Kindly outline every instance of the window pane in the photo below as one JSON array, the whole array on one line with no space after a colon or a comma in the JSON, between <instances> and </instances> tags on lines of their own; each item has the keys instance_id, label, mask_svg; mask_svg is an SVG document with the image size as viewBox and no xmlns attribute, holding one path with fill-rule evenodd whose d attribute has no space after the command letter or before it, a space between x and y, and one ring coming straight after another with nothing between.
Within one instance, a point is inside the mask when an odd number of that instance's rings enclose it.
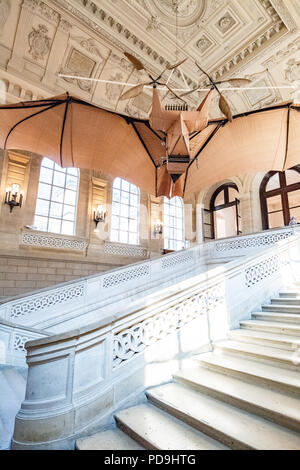
<instances>
[{"instance_id":1,"label":"window pane","mask_svg":"<svg viewBox=\"0 0 300 470\"><path fill-rule=\"evenodd\" d=\"M64 173L60 173L56 171L54 173L53 184L57 186L64 187L65 185L65 175Z\"/></svg>"},{"instance_id":2,"label":"window pane","mask_svg":"<svg viewBox=\"0 0 300 470\"><path fill-rule=\"evenodd\" d=\"M44 167L51 168L52 170L54 166L54 162L51 160L45 157L46 158L43 158L41 166Z\"/></svg>"},{"instance_id":3,"label":"window pane","mask_svg":"<svg viewBox=\"0 0 300 470\"><path fill-rule=\"evenodd\" d=\"M300 206L300 190L296 190L296 191L289 192L288 195L289 207L291 208L296 206Z\"/></svg>"},{"instance_id":4,"label":"window pane","mask_svg":"<svg viewBox=\"0 0 300 470\"><path fill-rule=\"evenodd\" d=\"M120 211L120 204L118 203L113 202L112 205L112 214L119 215Z\"/></svg>"},{"instance_id":5,"label":"window pane","mask_svg":"<svg viewBox=\"0 0 300 470\"><path fill-rule=\"evenodd\" d=\"M278 211L282 210L282 200L280 195L272 197L268 198L267 197L267 202L268 212L271 212Z\"/></svg>"},{"instance_id":6,"label":"window pane","mask_svg":"<svg viewBox=\"0 0 300 470\"><path fill-rule=\"evenodd\" d=\"M125 191L129 192L129 189L130 185L127 181L122 179L122 190Z\"/></svg>"},{"instance_id":7,"label":"window pane","mask_svg":"<svg viewBox=\"0 0 300 470\"><path fill-rule=\"evenodd\" d=\"M48 216L49 210L49 201L41 200L42 199L37 199L36 212L37 216L38 215Z\"/></svg>"},{"instance_id":8,"label":"window pane","mask_svg":"<svg viewBox=\"0 0 300 470\"><path fill-rule=\"evenodd\" d=\"M34 226L38 227L37 228L37 230L46 231L47 229L47 225L48 219L45 217L43 217L35 216L34 222Z\"/></svg>"},{"instance_id":9,"label":"window pane","mask_svg":"<svg viewBox=\"0 0 300 470\"><path fill-rule=\"evenodd\" d=\"M136 207L130 207L129 213L129 217L132 219L137 219L137 215L138 211Z\"/></svg>"},{"instance_id":10,"label":"window pane","mask_svg":"<svg viewBox=\"0 0 300 470\"><path fill-rule=\"evenodd\" d=\"M50 208L50 214L49 214L51 217L60 218L62 217L62 211L63 205L55 202L52 202Z\"/></svg>"},{"instance_id":11,"label":"window pane","mask_svg":"<svg viewBox=\"0 0 300 470\"><path fill-rule=\"evenodd\" d=\"M137 235L133 233L129 233L129 243L132 244L136 244L138 243L137 236Z\"/></svg>"},{"instance_id":12,"label":"window pane","mask_svg":"<svg viewBox=\"0 0 300 470\"><path fill-rule=\"evenodd\" d=\"M130 185L130 192L134 194L137 194L138 196L138 188L134 185Z\"/></svg>"},{"instance_id":13,"label":"window pane","mask_svg":"<svg viewBox=\"0 0 300 470\"><path fill-rule=\"evenodd\" d=\"M229 196L229 202L233 202L236 200L234 199L238 199L238 191L235 190L237 189L231 188L229 186L228 190Z\"/></svg>"},{"instance_id":14,"label":"window pane","mask_svg":"<svg viewBox=\"0 0 300 470\"><path fill-rule=\"evenodd\" d=\"M53 171L47 168L41 167L40 176L40 180L41 182L45 182L49 184L52 184L52 181Z\"/></svg>"},{"instance_id":15,"label":"window pane","mask_svg":"<svg viewBox=\"0 0 300 470\"><path fill-rule=\"evenodd\" d=\"M133 206L137 206L138 199L136 195L131 194L130 199L130 204Z\"/></svg>"},{"instance_id":16,"label":"window pane","mask_svg":"<svg viewBox=\"0 0 300 470\"><path fill-rule=\"evenodd\" d=\"M41 183L40 182L38 189L38 197L40 198L49 200L50 199L51 191L51 186L47 184Z\"/></svg>"},{"instance_id":17,"label":"window pane","mask_svg":"<svg viewBox=\"0 0 300 470\"><path fill-rule=\"evenodd\" d=\"M296 218L296 222L299 223L300 223L300 207L296 208L294 208L290 209L290 217L294 217Z\"/></svg>"},{"instance_id":18,"label":"window pane","mask_svg":"<svg viewBox=\"0 0 300 470\"><path fill-rule=\"evenodd\" d=\"M121 214L123 217L127 217L128 219L129 215L129 206L125 205L122 205Z\"/></svg>"},{"instance_id":19,"label":"window pane","mask_svg":"<svg viewBox=\"0 0 300 470\"><path fill-rule=\"evenodd\" d=\"M64 189L62 188L57 187L53 187L52 190L52 194L51 199L56 202L63 202L64 194Z\"/></svg>"},{"instance_id":20,"label":"window pane","mask_svg":"<svg viewBox=\"0 0 300 470\"><path fill-rule=\"evenodd\" d=\"M116 178L114 181L113 186L114 188L119 189L121 188L121 180L120 178Z\"/></svg>"},{"instance_id":21,"label":"window pane","mask_svg":"<svg viewBox=\"0 0 300 470\"><path fill-rule=\"evenodd\" d=\"M112 229L117 229L115 230L119 229L119 219L120 221L119 217L117 217L113 215L111 221L111 223Z\"/></svg>"},{"instance_id":22,"label":"window pane","mask_svg":"<svg viewBox=\"0 0 300 470\"><path fill-rule=\"evenodd\" d=\"M129 220L129 231L132 232L136 232L137 230L137 224L136 220Z\"/></svg>"},{"instance_id":23,"label":"window pane","mask_svg":"<svg viewBox=\"0 0 300 470\"><path fill-rule=\"evenodd\" d=\"M113 241L117 242L118 240L118 233L120 233L116 230L111 230L111 241Z\"/></svg>"},{"instance_id":24,"label":"window pane","mask_svg":"<svg viewBox=\"0 0 300 470\"><path fill-rule=\"evenodd\" d=\"M285 172L286 180L286 184L289 185L297 183L300 183L300 175L297 171L293 170L288 170Z\"/></svg>"},{"instance_id":25,"label":"window pane","mask_svg":"<svg viewBox=\"0 0 300 470\"><path fill-rule=\"evenodd\" d=\"M63 234L69 235L73 235L74 231L74 223L72 222L66 221L62 221L62 225L61 232Z\"/></svg>"},{"instance_id":26,"label":"window pane","mask_svg":"<svg viewBox=\"0 0 300 470\"><path fill-rule=\"evenodd\" d=\"M76 176L78 179L78 169L76 168L68 168L67 170L67 174L70 175Z\"/></svg>"},{"instance_id":27,"label":"window pane","mask_svg":"<svg viewBox=\"0 0 300 470\"><path fill-rule=\"evenodd\" d=\"M51 232L56 233L60 233L61 229L61 220L57 219L53 219L49 218L48 227L48 231Z\"/></svg>"},{"instance_id":28,"label":"window pane","mask_svg":"<svg viewBox=\"0 0 300 470\"><path fill-rule=\"evenodd\" d=\"M77 178L73 176L67 175L66 180L66 188L69 189L74 190L72 191L77 191L77 190L78 179Z\"/></svg>"},{"instance_id":29,"label":"window pane","mask_svg":"<svg viewBox=\"0 0 300 470\"><path fill-rule=\"evenodd\" d=\"M118 202L120 202L120 191L115 189L113 191L113 201Z\"/></svg>"},{"instance_id":30,"label":"window pane","mask_svg":"<svg viewBox=\"0 0 300 470\"><path fill-rule=\"evenodd\" d=\"M122 204L126 204L129 205L129 193L125 192L122 191L121 194L121 202Z\"/></svg>"},{"instance_id":31,"label":"window pane","mask_svg":"<svg viewBox=\"0 0 300 470\"><path fill-rule=\"evenodd\" d=\"M70 220L70 221L74 221L75 219L75 208L74 206L70 206L64 205L63 210L63 219Z\"/></svg>"},{"instance_id":32,"label":"window pane","mask_svg":"<svg viewBox=\"0 0 300 470\"><path fill-rule=\"evenodd\" d=\"M76 203L76 192L69 190L65 190L65 196L64 200L65 204L75 205Z\"/></svg>"},{"instance_id":33,"label":"window pane","mask_svg":"<svg viewBox=\"0 0 300 470\"><path fill-rule=\"evenodd\" d=\"M65 174L66 170L67 169L62 168L59 164L58 166L55 162L54 169L57 171L64 172Z\"/></svg>"},{"instance_id":34,"label":"window pane","mask_svg":"<svg viewBox=\"0 0 300 470\"><path fill-rule=\"evenodd\" d=\"M128 231L128 219L122 218L121 216L120 221L120 230L127 231Z\"/></svg>"},{"instance_id":35,"label":"window pane","mask_svg":"<svg viewBox=\"0 0 300 470\"><path fill-rule=\"evenodd\" d=\"M126 232L120 231L119 234L120 235L119 238L120 242L124 243L128 243L128 232Z\"/></svg>"},{"instance_id":36,"label":"window pane","mask_svg":"<svg viewBox=\"0 0 300 470\"><path fill-rule=\"evenodd\" d=\"M224 194L224 190L220 192L217 196L215 200L215 206L217 206L225 204Z\"/></svg>"},{"instance_id":37,"label":"window pane","mask_svg":"<svg viewBox=\"0 0 300 470\"><path fill-rule=\"evenodd\" d=\"M266 187L266 191L269 191L280 188L280 184L279 173L277 173L271 177Z\"/></svg>"},{"instance_id":38,"label":"window pane","mask_svg":"<svg viewBox=\"0 0 300 470\"><path fill-rule=\"evenodd\" d=\"M276 228L283 227L284 225L284 220L283 213L282 211L280 212L276 212L268 215L269 221L269 228Z\"/></svg>"}]
</instances>

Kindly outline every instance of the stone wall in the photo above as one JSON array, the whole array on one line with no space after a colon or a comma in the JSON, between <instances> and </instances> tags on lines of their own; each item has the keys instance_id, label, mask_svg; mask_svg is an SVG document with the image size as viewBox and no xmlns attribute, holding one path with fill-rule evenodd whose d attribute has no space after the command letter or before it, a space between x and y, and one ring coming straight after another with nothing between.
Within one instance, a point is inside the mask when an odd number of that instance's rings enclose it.
<instances>
[{"instance_id":1,"label":"stone wall","mask_svg":"<svg viewBox=\"0 0 300 470\"><path fill-rule=\"evenodd\" d=\"M94 274L110 269L118 267L118 265L93 262L65 260L57 256L49 258L38 258L27 256L8 256L2 255L0 258L0 298L10 297L75 279Z\"/></svg>"}]
</instances>

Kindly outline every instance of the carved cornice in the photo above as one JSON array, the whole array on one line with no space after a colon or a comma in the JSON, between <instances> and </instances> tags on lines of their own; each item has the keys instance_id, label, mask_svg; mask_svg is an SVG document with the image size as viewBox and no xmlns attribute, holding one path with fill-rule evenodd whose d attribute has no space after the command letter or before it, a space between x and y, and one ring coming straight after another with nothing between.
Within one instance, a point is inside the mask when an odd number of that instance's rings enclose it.
<instances>
[{"instance_id":1,"label":"carved cornice","mask_svg":"<svg viewBox=\"0 0 300 470\"><path fill-rule=\"evenodd\" d=\"M82 13L78 8L68 2L68 0L56 0L56 4L77 18L90 28L97 32L99 36L113 44L120 50L124 51L124 40L126 43L126 49L135 56L143 60L150 72L159 72L162 68L169 64L169 61L148 45L134 34L125 26L115 19L102 9L89 0L76 0L78 5L86 10L86 14ZM195 86L196 84L192 78L187 77L187 82L189 86ZM172 75L175 76L173 82L176 81L176 76L181 80L181 74L177 71ZM91 14L94 16L97 22L93 20L87 15ZM154 62L158 68L154 69L153 62Z\"/></svg>"},{"instance_id":2,"label":"carved cornice","mask_svg":"<svg viewBox=\"0 0 300 470\"><path fill-rule=\"evenodd\" d=\"M58 25L60 20L60 16L58 12L53 9L43 2L39 0L24 0L23 4L23 8L25 8L31 11L35 14L37 14L43 17L52 23L56 25Z\"/></svg>"},{"instance_id":3,"label":"carved cornice","mask_svg":"<svg viewBox=\"0 0 300 470\"><path fill-rule=\"evenodd\" d=\"M292 16L285 5L284 4L283 0L270 0L271 3L273 7L276 11L290 32L295 32L298 28L296 23Z\"/></svg>"}]
</instances>

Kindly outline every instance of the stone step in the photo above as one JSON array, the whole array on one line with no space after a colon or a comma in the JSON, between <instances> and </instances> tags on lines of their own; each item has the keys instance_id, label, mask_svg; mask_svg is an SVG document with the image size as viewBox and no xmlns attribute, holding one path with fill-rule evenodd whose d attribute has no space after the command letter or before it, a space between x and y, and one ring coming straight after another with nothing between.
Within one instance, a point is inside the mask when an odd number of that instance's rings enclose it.
<instances>
[{"instance_id":1,"label":"stone step","mask_svg":"<svg viewBox=\"0 0 300 470\"><path fill-rule=\"evenodd\" d=\"M300 297L298 296L296 297L290 298L276 297L271 299L271 304L274 305L281 305L294 306L298 306L300 310Z\"/></svg>"},{"instance_id":2,"label":"stone step","mask_svg":"<svg viewBox=\"0 0 300 470\"><path fill-rule=\"evenodd\" d=\"M78 439L76 442L75 447L78 450L115 450L113 451L122 450L145 450L139 443L132 439L126 434L117 428L115 429L106 431L98 433L88 437Z\"/></svg>"},{"instance_id":3,"label":"stone step","mask_svg":"<svg viewBox=\"0 0 300 470\"><path fill-rule=\"evenodd\" d=\"M143 404L119 412L115 417L118 427L128 434L132 438L138 442L147 449L154 450L222 450L227 449L222 444L167 413L149 404Z\"/></svg>"},{"instance_id":4,"label":"stone step","mask_svg":"<svg viewBox=\"0 0 300 470\"><path fill-rule=\"evenodd\" d=\"M186 422L186 423L203 432L233 449L280 450L300 449L300 434L290 430L240 409L194 390L186 386L176 383L170 383L147 392L148 399L157 406Z\"/></svg>"},{"instance_id":5,"label":"stone step","mask_svg":"<svg viewBox=\"0 0 300 470\"><path fill-rule=\"evenodd\" d=\"M298 315L299 319L300 317L300 304L299 306L291 305L285 303L280 305L272 304L268 304L262 305L262 311L265 312L273 312L293 314Z\"/></svg>"},{"instance_id":6,"label":"stone step","mask_svg":"<svg viewBox=\"0 0 300 470\"><path fill-rule=\"evenodd\" d=\"M300 290L292 289L284 289L279 292L279 297L284 298L300 298Z\"/></svg>"},{"instance_id":7,"label":"stone step","mask_svg":"<svg viewBox=\"0 0 300 470\"><path fill-rule=\"evenodd\" d=\"M299 371L299 379L300 377L300 353L295 352L272 348L265 346L249 344L230 340L226 340L218 343L213 346L217 354L219 352L221 353L237 355L239 357L245 357L256 361L272 363L280 368L285 367L294 370Z\"/></svg>"},{"instance_id":8,"label":"stone step","mask_svg":"<svg viewBox=\"0 0 300 470\"><path fill-rule=\"evenodd\" d=\"M231 330L228 334L229 339L245 343L265 345L269 347L282 349L292 351L294 351L298 348L300 348L300 337L266 332L262 331L256 331L252 329L237 329L235 330Z\"/></svg>"},{"instance_id":9,"label":"stone step","mask_svg":"<svg viewBox=\"0 0 300 470\"><path fill-rule=\"evenodd\" d=\"M186 384L203 393L207 394L212 397L243 409L249 412L254 413L265 418L296 431L300 431L300 415L299 398L289 396L277 391L270 390L265 388L261 385L248 383L233 377L222 375L218 372L202 368L198 366L195 366L174 374L175 381Z\"/></svg>"},{"instance_id":10,"label":"stone step","mask_svg":"<svg viewBox=\"0 0 300 470\"><path fill-rule=\"evenodd\" d=\"M194 357L193 360L197 362L200 366L228 375L246 380L247 382L261 384L267 388L292 394L300 397L300 375L298 371L287 369L280 369L280 375L278 372L278 368L270 364L266 364L231 355L224 355L213 353L206 353Z\"/></svg>"},{"instance_id":11,"label":"stone step","mask_svg":"<svg viewBox=\"0 0 300 470\"><path fill-rule=\"evenodd\" d=\"M298 324L300 328L300 315L298 314L283 313L271 312L272 311L268 312L262 311L264 312L256 312L252 313L252 318L258 320L263 320L275 322L280 322L293 323L296 327Z\"/></svg>"},{"instance_id":12,"label":"stone step","mask_svg":"<svg viewBox=\"0 0 300 470\"><path fill-rule=\"evenodd\" d=\"M300 336L300 325L295 325L291 323L279 322L266 321L258 320L247 320L239 322L242 329L245 328L257 331L261 331L274 333L278 333L287 335Z\"/></svg>"}]
</instances>

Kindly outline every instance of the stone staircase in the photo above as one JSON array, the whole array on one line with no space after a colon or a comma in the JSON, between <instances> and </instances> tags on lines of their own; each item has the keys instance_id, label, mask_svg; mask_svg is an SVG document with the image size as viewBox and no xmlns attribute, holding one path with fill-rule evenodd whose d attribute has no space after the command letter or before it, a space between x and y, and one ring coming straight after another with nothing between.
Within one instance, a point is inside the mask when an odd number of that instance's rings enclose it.
<instances>
[{"instance_id":1,"label":"stone staircase","mask_svg":"<svg viewBox=\"0 0 300 470\"><path fill-rule=\"evenodd\" d=\"M251 449L268 450L300 449L300 285L295 286L280 292L278 298L272 298L270 305L262 305L262 312L254 312L251 320L242 321L238 330L230 331L227 340L215 344L213 352L199 355L188 361L180 371L175 374L173 382L146 391L145 403L119 412L115 415L116 428L77 440L76 449L136 450L138 449L185 450Z\"/></svg>"},{"instance_id":2,"label":"stone staircase","mask_svg":"<svg viewBox=\"0 0 300 470\"><path fill-rule=\"evenodd\" d=\"M0 450L7 450L10 448L10 444L14 429L15 417L20 408L22 402L25 396L27 373L27 368L2 365L0 365Z\"/></svg>"}]
</instances>

